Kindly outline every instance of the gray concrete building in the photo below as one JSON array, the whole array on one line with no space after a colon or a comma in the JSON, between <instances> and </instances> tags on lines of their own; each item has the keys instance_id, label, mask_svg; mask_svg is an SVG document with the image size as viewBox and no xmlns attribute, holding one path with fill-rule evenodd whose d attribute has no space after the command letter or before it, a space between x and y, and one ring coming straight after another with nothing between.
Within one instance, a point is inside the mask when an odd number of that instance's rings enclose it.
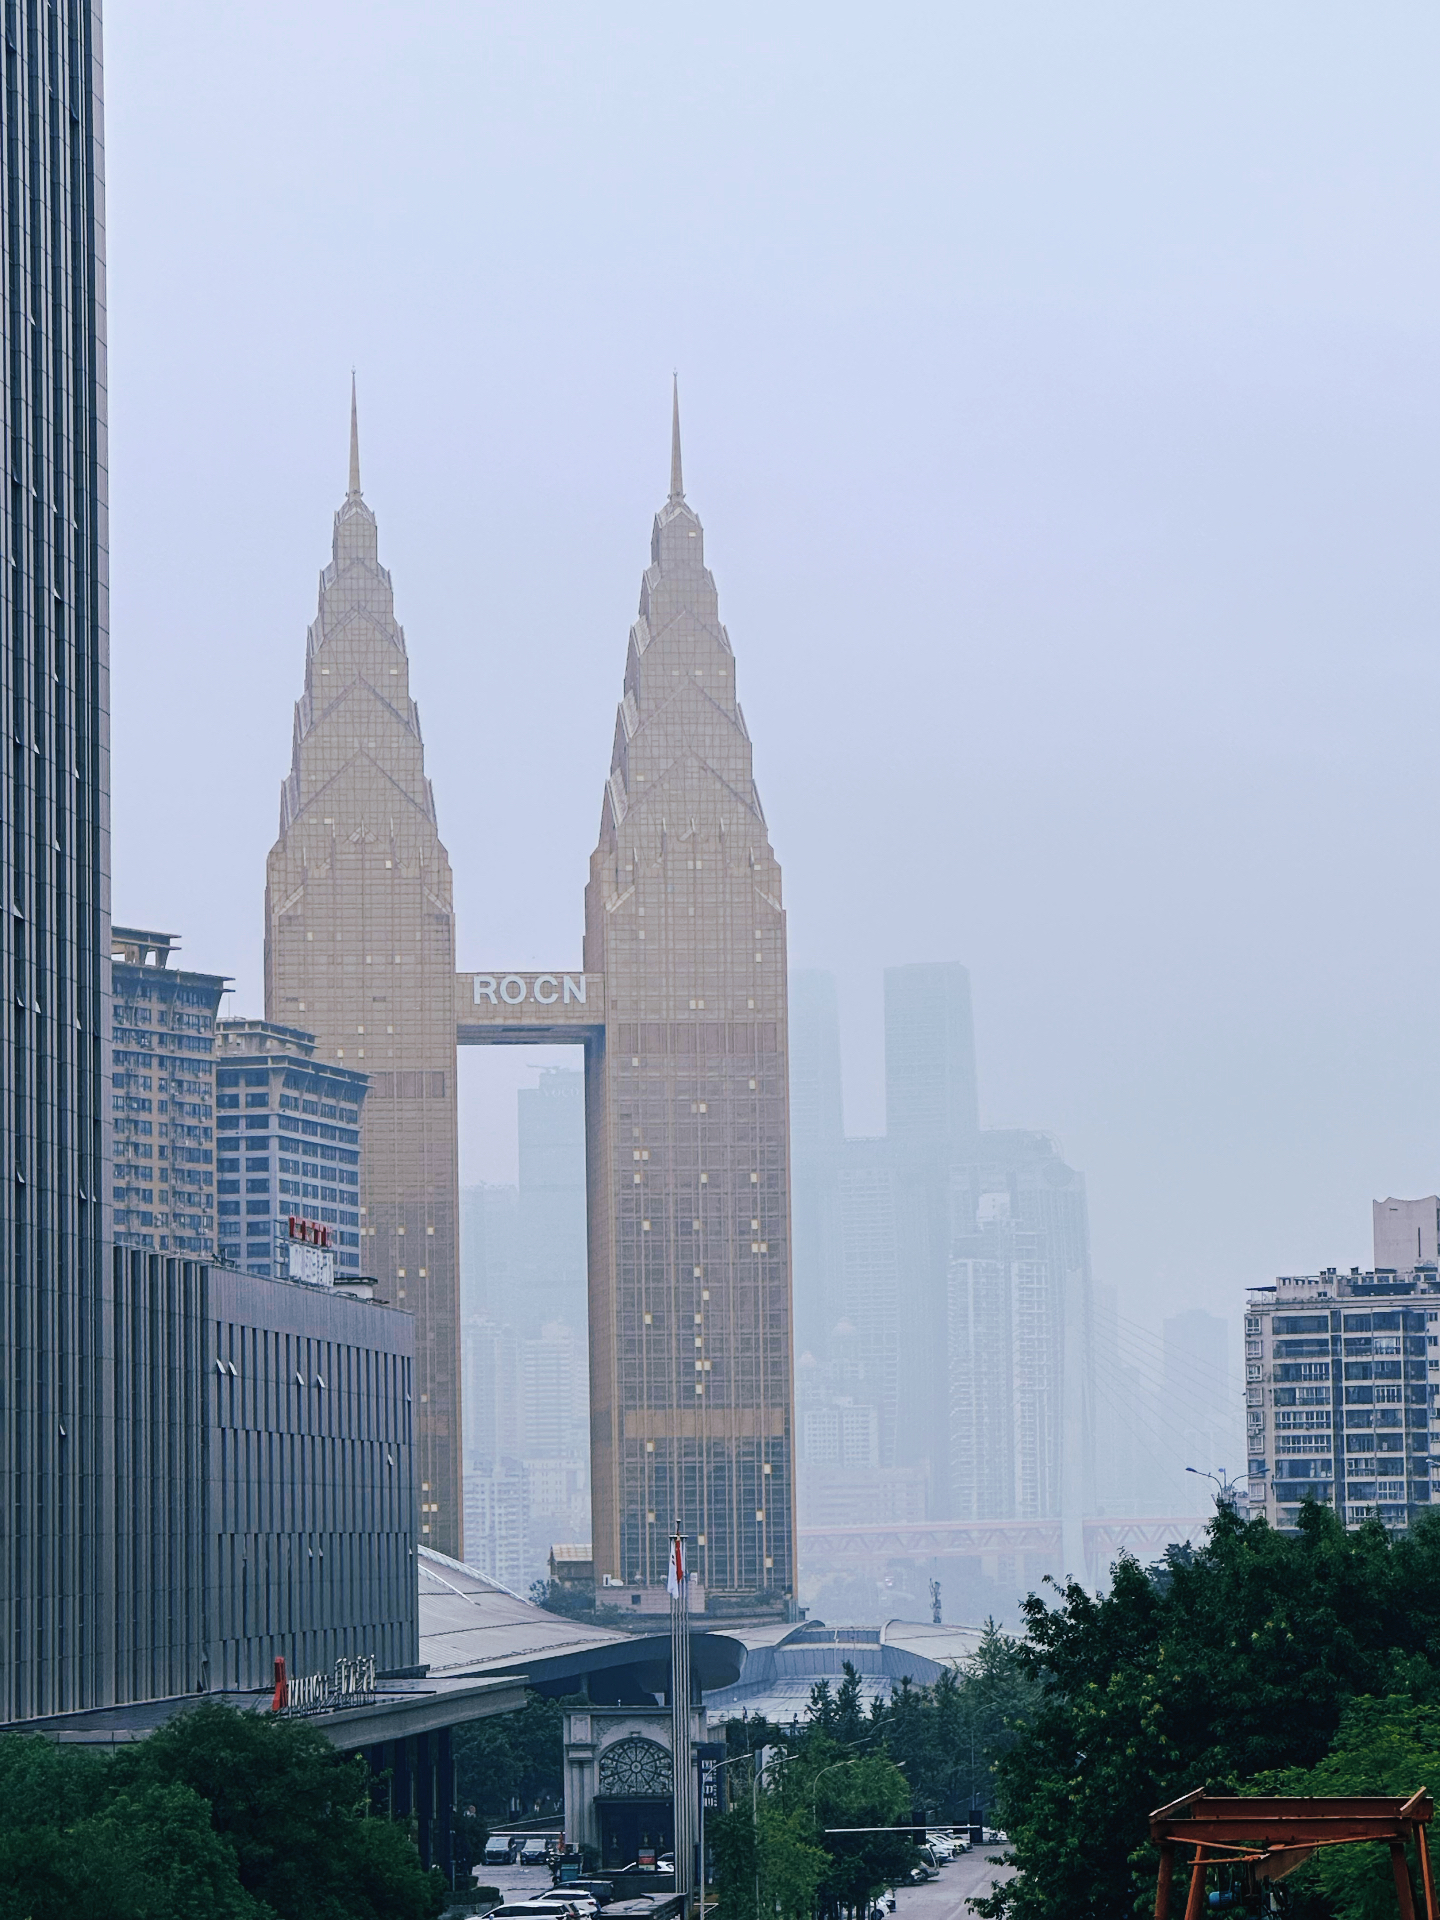
<instances>
[{"instance_id":1,"label":"gray concrete building","mask_svg":"<svg viewBox=\"0 0 1440 1920\"><path fill-rule=\"evenodd\" d=\"M1440 1198L1432 1194L1411 1202L1392 1197L1372 1202L1373 1252L1376 1269L1402 1272L1425 1266L1440 1265Z\"/></svg>"},{"instance_id":2,"label":"gray concrete building","mask_svg":"<svg viewBox=\"0 0 1440 1920\"><path fill-rule=\"evenodd\" d=\"M206 1259L215 1257L214 1078L215 1023L229 978L185 970L169 964L179 940L170 934L115 927L112 936L113 1030L113 1220L115 1244Z\"/></svg>"},{"instance_id":3,"label":"gray concrete building","mask_svg":"<svg viewBox=\"0 0 1440 1920\"><path fill-rule=\"evenodd\" d=\"M117 1436L113 1491L116 1556L131 1604L123 1621L107 1617L119 1702L142 1702L267 1686L278 1654L298 1676L327 1669L339 1655L373 1654L381 1671L413 1664L416 1635L416 1518L412 1468L412 1322L408 1315L320 1288L269 1280L198 1262L117 1247L113 1257L113 1312L127 1334L113 1362Z\"/></svg>"},{"instance_id":4,"label":"gray concrete building","mask_svg":"<svg viewBox=\"0 0 1440 1920\"><path fill-rule=\"evenodd\" d=\"M362 1129L369 1077L318 1056L314 1034L265 1021L238 1018L217 1022L216 1133L219 1244L223 1259L255 1276L277 1279L288 1277L291 1217L327 1228L339 1277L361 1275L359 1191ZM394 1288L395 1304L405 1303L404 1288Z\"/></svg>"},{"instance_id":5,"label":"gray concrete building","mask_svg":"<svg viewBox=\"0 0 1440 1920\"><path fill-rule=\"evenodd\" d=\"M370 1075L359 1197L361 1264L416 1315L417 1451L435 1546L458 1557L462 1530L457 1116L455 1075L454 938L450 864L439 835L403 630L395 618L391 577L378 561L376 517L362 497L353 391L349 486L335 519L331 562L321 574L318 613L307 634L303 695L296 706L291 771L282 785L279 836L266 864L265 1006L267 1020L315 1034L316 1058Z\"/></svg>"},{"instance_id":6,"label":"gray concrete building","mask_svg":"<svg viewBox=\"0 0 1440 1920\"><path fill-rule=\"evenodd\" d=\"M7 16L3 189L6 269L0 312L8 484L0 498L0 662L8 740L0 786L6 833L0 923L0 1148L6 1173L0 1192L6 1280L0 1312L6 1383L0 1432L0 1721L104 1701L115 1689L114 1620L128 1633L132 1599L116 1578L113 1500L112 1320L108 1264L109 832L108 533L104 278L104 191L100 8L86 0L58 0Z\"/></svg>"}]
</instances>

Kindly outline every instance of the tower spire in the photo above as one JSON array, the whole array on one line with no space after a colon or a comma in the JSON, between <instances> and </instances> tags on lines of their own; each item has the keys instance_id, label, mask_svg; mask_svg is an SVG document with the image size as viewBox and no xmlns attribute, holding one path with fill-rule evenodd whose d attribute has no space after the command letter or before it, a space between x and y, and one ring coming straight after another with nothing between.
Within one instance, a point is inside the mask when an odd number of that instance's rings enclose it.
<instances>
[{"instance_id":1,"label":"tower spire","mask_svg":"<svg viewBox=\"0 0 1440 1920\"><path fill-rule=\"evenodd\" d=\"M673 504L683 500L680 425L678 401L678 371L673 375L672 404L672 437L669 503Z\"/></svg>"},{"instance_id":2,"label":"tower spire","mask_svg":"<svg viewBox=\"0 0 1440 1920\"><path fill-rule=\"evenodd\" d=\"M352 367L352 393L350 439L348 499L359 499L361 495L356 388L356 376Z\"/></svg>"}]
</instances>

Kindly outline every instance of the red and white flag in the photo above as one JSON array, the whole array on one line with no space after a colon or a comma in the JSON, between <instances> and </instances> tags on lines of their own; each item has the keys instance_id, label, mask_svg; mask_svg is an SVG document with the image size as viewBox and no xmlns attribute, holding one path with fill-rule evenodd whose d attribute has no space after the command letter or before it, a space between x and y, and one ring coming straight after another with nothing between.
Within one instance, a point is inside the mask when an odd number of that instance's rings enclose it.
<instances>
[{"instance_id":1,"label":"red and white flag","mask_svg":"<svg viewBox=\"0 0 1440 1920\"><path fill-rule=\"evenodd\" d=\"M677 1598L681 1595L686 1574L684 1559L684 1543L682 1538L678 1536L672 1540L672 1546L667 1583L667 1590L670 1597Z\"/></svg>"}]
</instances>

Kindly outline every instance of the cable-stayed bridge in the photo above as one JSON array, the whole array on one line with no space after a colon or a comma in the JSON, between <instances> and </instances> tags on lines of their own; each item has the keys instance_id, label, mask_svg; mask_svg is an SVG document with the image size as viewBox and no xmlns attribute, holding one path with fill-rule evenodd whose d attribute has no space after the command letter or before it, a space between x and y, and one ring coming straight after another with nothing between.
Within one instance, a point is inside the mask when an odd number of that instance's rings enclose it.
<instances>
[{"instance_id":1,"label":"cable-stayed bridge","mask_svg":"<svg viewBox=\"0 0 1440 1920\"><path fill-rule=\"evenodd\" d=\"M1059 1564L1062 1556L1062 1521L1058 1518L1038 1519L959 1520L799 1528L801 1554L808 1561L859 1568L906 1560L919 1562L958 1558L1031 1559ZM1126 1553L1143 1562L1159 1558L1168 1546L1202 1540L1209 1516L1091 1516L1082 1521L1084 1559L1089 1578L1102 1579L1115 1559Z\"/></svg>"}]
</instances>

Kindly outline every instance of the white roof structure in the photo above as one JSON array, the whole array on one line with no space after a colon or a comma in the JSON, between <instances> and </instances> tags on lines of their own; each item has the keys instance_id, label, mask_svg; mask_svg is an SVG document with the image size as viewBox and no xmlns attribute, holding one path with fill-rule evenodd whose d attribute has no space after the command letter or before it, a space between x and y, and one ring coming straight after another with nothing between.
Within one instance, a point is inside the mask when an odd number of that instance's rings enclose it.
<instances>
[{"instance_id":1,"label":"white roof structure","mask_svg":"<svg viewBox=\"0 0 1440 1920\"><path fill-rule=\"evenodd\" d=\"M419 1581L419 1658L433 1678L522 1675L533 1685L573 1679L577 1691L586 1677L626 1668L628 1687L655 1694L669 1683L669 1625L657 1633L637 1635L574 1620L538 1607L477 1570L423 1546L417 1553ZM692 1662L702 1687L727 1686L738 1676L744 1657L741 1645L729 1635L699 1632L692 1634Z\"/></svg>"}]
</instances>

